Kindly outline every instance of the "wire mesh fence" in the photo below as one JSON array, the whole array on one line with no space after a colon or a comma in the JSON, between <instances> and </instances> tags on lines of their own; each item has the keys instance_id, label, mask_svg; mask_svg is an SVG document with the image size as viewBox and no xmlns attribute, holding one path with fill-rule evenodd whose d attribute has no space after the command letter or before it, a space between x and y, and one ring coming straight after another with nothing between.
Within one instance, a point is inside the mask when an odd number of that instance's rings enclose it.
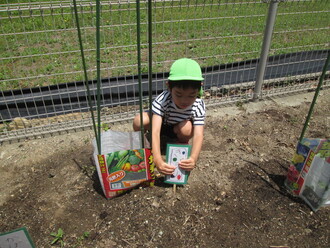
<instances>
[{"instance_id":1,"label":"wire mesh fence","mask_svg":"<svg viewBox=\"0 0 330 248\"><path fill-rule=\"evenodd\" d=\"M164 89L170 66L176 59L183 57L193 58L199 62L204 72L205 99L207 106L252 99L254 92L260 58L264 52L263 47L267 30L271 33L270 47L262 78L261 97L309 89L316 84L329 49L329 6L326 0L273 1L239 0L218 1L214 0L152 0L150 9L146 0L140 2L141 18L137 20L136 1L101 1L100 33L101 53L100 57L102 82L101 91L102 120L106 123L131 119L139 109L139 104L143 105L144 109L148 109L148 93L154 97ZM0 141L16 139L91 126L82 62L77 34L74 6L72 1L31 1L0 1ZM92 99L96 100L96 28L95 1L77 0L77 9ZM139 102L137 43L137 31L141 38L141 61L143 101ZM152 92L148 91L149 50L152 46ZM270 15L275 15L275 23L272 28L267 25ZM148 37L148 28L150 17L152 34ZM269 11L272 4L276 4L276 13ZM141 29L136 30L138 21ZM325 87L329 85L326 78Z\"/></svg>"}]
</instances>

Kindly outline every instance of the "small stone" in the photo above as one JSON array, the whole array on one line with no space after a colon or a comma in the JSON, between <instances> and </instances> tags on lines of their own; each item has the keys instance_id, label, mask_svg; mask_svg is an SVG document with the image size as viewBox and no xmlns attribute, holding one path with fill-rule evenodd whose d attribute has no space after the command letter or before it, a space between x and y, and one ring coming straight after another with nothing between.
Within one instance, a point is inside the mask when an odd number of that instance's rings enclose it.
<instances>
[{"instance_id":1,"label":"small stone","mask_svg":"<svg viewBox=\"0 0 330 248\"><path fill-rule=\"evenodd\" d=\"M48 177L51 178L55 177L55 174L51 173L49 173Z\"/></svg>"},{"instance_id":2,"label":"small stone","mask_svg":"<svg viewBox=\"0 0 330 248\"><path fill-rule=\"evenodd\" d=\"M158 203L155 199L155 201L153 201L151 205L157 208L161 207L160 206L159 201Z\"/></svg>"}]
</instances>

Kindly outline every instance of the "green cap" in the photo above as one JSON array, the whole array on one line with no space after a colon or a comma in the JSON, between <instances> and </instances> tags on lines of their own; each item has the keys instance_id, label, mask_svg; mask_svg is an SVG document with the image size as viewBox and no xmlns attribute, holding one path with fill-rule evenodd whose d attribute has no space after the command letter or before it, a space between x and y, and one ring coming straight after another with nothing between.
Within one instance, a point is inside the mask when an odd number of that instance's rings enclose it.
<instances>
[{"instance_id":1,"label":"green cap","mask_svg":"<svg viewBox=\"0 0 330 248\"><path fill-rule=\"evenodd\" d=\"M204 79L202 76L201 68L197 62L191 59L186 58L182 58L177 60L172 64L170 71L169 77L168 79L172 81L188 80L199 81L203 81Z\"/></svg>"}]
</instances>

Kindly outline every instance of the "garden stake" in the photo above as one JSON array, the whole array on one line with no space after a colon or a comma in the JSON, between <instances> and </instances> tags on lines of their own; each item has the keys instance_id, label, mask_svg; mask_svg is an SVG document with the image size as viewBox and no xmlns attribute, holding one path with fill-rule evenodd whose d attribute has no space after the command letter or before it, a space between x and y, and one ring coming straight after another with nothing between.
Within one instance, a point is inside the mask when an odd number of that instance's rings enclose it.
<instances>
[{"instance_id":1,"label":"garden stake","mask_svg":"<svg viewBox=\"0 0 330 248\"><path fill-rule=\"evenodd\" d=\"M148 54L149 52L148 62L149 68L148 67L149 74L148 72L149 92L149 113L152 113L152 0L148 0L148 41L149 47ZM152 118L150 118L150 120L149 129L152 130ZM152 141L152 134L149 141L151 147Z\"/></svg>"},{"instance_id":2,"label":"garden stake","mask_svg":"<svg viewBox=\"0 0 330 248\"><path fill-rule=\"evenodd\" d=\"M324 66L323 69L322 73L319 79L319 82L314 95L313 100L310 107L304 126L299 139L299 142L301 142L303 138L308 125L312 114L313 112L314 106L316 102L316 100L319 94L319 92L323 83L323 80L325 76L327 69L327 68L329 64L330 56L330 52L328 52L328 55Z\"/></svg>"},{"instance_id":3,"label":"garden stake","mask_svg":"<svg viewBox=\"0 0 330 248\"><path fill-rule=\"evenodd\" d=\"M139 98L140 116L141 136L142 146L144 149L144 134L143 115L143 106L142 101L143 103L142 94L143 94L142 89L141 70L141 54L140 27L140 0L137 0L136 3L136 10L137 34L137 49L138 69L138 78L139 94Z\"/></svg>"},{"instance_id":4,"label":"garden stake","mask_svg":"<svg viewBox=\"0 0 330 248\"><path fill-rule=\"evenodd\" d=\"M100 109L101 92L100 87L100 77L101 79L100 72L100 1L96 0L96 51L97 81L97 122L98 126L96 141L97 141L97 145L99 154L103 154L101 152L101 119L100 114L101 116Z\"/></svg>"},{"instance_id":5,"label":"garden stake","mask_svg":"<svg viewBox=\"0 0 330 248\"><path fill-rule=\"evenodd\" d=\"M82 61L83 68L84 74L85 79L84 84L86 88L87 92L89 109L90 109L93 126L95 137L97 140L97 132L93 107L92 103L90 90L89 86L88 81L87 69L85 59L83 45L81 35L80 25L78 15L76 0L73 0L75 16L76 23L78 36L79 44L81 53ZM100 150L100 147L97 148Z\"/></svg>"}]
</instances>

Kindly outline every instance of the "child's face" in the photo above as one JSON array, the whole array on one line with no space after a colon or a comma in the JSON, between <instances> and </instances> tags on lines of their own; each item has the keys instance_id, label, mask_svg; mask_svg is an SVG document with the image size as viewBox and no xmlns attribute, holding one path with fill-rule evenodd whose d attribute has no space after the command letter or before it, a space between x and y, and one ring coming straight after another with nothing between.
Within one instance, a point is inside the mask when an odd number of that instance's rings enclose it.
<instances>
[{"instance_id":1,"label":"child's face","mask_svg":"<svg viewBox=\"0 0 330 248\"><path fill-rule=\"evenodd\" d=\"M177 87L173 87L171 91L172 98L177 107L181 109L185 109L190 106L194 103L198 95L199 91L198 89L188 88L185 89Z\"/></svg>"}]
</instances>

